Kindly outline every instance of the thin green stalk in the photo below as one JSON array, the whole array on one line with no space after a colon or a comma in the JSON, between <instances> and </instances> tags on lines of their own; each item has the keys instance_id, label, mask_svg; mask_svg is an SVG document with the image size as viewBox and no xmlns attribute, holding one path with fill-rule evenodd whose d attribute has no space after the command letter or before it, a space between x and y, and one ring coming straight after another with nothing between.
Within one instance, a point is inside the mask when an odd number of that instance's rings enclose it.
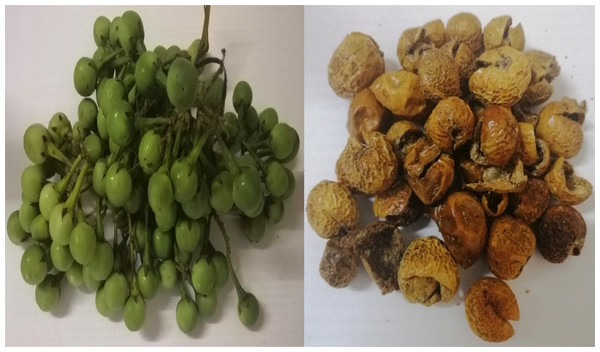
<instances>
[{"instance_id":1,"label":"thin green stalk","mask_svg":"<svg viewBox=\"0 0 600 352\"><path fill-rule=\"evenodd\" d=\"M222 235L224 239L226 247L226 255L232 275L232 279L239 299L241 299L246 296L246 292L241 285L236 274L232 263L231 256L231 252L229 236L227 234L223 223L217 214L213 212L214 216L214 219L220 229Z\"/></svg>"},{"instance_id":2,"label":"thin green stalk","mask_svg":"<svg viewBox=\"0 0 600 352\"><path fill-rule=\"evenodd\" d=\"M75 185L65 204L68 211L72 212L77 200L79 197L79 195L88 166L88 162L84 161L80 172Z\"/></svg>"}]
</instances>

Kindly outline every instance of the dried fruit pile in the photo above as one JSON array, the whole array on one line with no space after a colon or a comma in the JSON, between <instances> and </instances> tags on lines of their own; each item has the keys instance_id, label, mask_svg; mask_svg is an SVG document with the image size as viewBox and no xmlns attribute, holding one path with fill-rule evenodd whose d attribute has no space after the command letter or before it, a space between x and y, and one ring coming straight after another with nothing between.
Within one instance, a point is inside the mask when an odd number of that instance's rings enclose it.
<instances>
[{"instance_id":1,"label":"dried fruit pile","mask_svg":"<svg viewBox=\"0 0 600 352\"><path fill-rule=\"evenodd\" d=\"M524 51L525 36L521 25L513 26L511 16L498 16L483 27L477 17L469 13L458 13L445 24L439 19L404 31L398 41L397 54L402 70L386 73L383 55L374 39L357 31L348 35L334 52L329 64L328 77L331 88L339 96L352 99L349 107L347 128L351 136L336 163L337 181L323 180L309 192L306 208L308 220L317 234L328 240L320 265L321 277L333 287L345 287L353 280L361 262L383 294L398 290L410 301L427 305L449 301L454 297L460 282L458 265L467 270L483 255L494 278L482 278L474 283L465 300L466 317L474 333L484 340L499 342L510 338L514 332L508 320L519 320L519 311L515 296L504 281L518 277L537 247L544 258L553 263L563 262L571 255L579 255L585 241L586 225L581 215L573 206L584 202L592 193L592 184L576 175L568 160L581 150L586 106L570 98L547 102L553 92L552 82L560 73L559 63L550 53L534 50ZM434 220L443 239L431 236L404 243L402 229L425 215ZM357 197L373 198L373 215L380 219L360 229Z\"/></svg>"},{"instance_id":2,"label":"dried fruit pile","mask_svg":"<svg viewBox=\"0 0 600 352\"><path fill-rule=\"evenodd\" d=\"M209 56L208 28L211 6L206 6L202 36L183 51L177 45L146 50L143 21L135 11L126 11L112 20L100 15L93 24L93 39L97 46L92 58L84 57L78 60L73 73L74 88L82 98L74 125L63 112L54 114L47 126L37 123L27 127L23 139L25 153L32 163L21 174L23 204L7 218L7 235L12 242L26 247L21 259L20 270L25 283L35 286L35 300L42 311L52 311L60 300L61 285L84 286L96 293L95 304L99 313L107 318L122 312L125 325L131 331L141 330L146 318L146 303L155 296L159 288L180 291L180 300L173 315L180 330L187 333L193 330L198 320L212 316L217 308L217 292L231 280L238 295L237 313L241 323L251 327L259 319L260 309L257 298L242 287L232 264L230 242L222 216L241 217L248 241L259 242L263 237L267 226L282 220L285 202L295 190L295 175L284 165L296 157L300 141L296 130L280 120L272 107L258 114L254 106L251 86L245 81L238 82L233 91L232 101L235 112L224 112L228 81L223 58ZM212 223L218 226L226 246L222 251L215 247L210 228ZM114 235L105 234L104 221L108 218L114 220ZM199 76L209 66L216 71Z\"/></svg>"}]
</instances>

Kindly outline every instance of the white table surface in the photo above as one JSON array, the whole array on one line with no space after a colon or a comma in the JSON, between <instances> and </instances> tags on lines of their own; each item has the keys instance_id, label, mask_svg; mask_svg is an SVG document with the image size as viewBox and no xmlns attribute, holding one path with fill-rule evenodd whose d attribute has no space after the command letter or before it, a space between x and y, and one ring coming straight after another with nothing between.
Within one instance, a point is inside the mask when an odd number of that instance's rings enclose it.
<instances>
[{"instance_id":1,"label":"white table surface","mask_svg":"<svg viewBox=\"0 0 600 352\"><path fill-rule=\"evenodd\" d=\"M60 303L52 314L39 311L34 298L34 288L23 281L19 268L23 248L15 246L5 236L5 345L133 346L148 345L185 345L194 346L217 345L301 345L303 341L303 182L303 153L301 148L297 158L291 166L296 176L296 193L286 204L285 215L281 223L271 228L260 244L252 245L240 234L240 224L228 224L237 272L246 289L256 295L261 305L261 316L254 329L248 329L239 322L236 311L237 298L231 282L219 292L216 315L207 321L201 321L189 336L180 332L175 321L175 308L179 298L175 291L171 294L160 291L156 298L148 302L146 324L140 332L129 333L122 320L122 314L108 320L96 312L93 293L84 292L64 282ZM111 19L130 8L86 6L82 7L6 7L6 67L5 146L6 150L5 217L21 205L20 174L29 162L23 150L22 137L28 125L38 122L46 124L55 112L64 111L73 123L77 120L77 106L81 98L74 90L72 78L75 63L82 56L92 56L95 49L92 32L94 20L102 14ZM294 125L303 141L303 7L212 7L210 29L211 54L220 57L220 48L227 48L226 64L229 80L228 109L232 110L230 97L235 82L244 79L252 85L254 96L254 105L259 112L270 105L276 108L281 120ZM178 45L183 49L202 34L203 7L136 7L144 23L147 47ZM219 233L214 231L212 235L218 248L224 249Z\"/></svg>"},{"instance_id":2,"label":"white table surface","mask_svg":"<svg viewBox=\"0 0 600 352\"><path fill-rule=\"evenodd\" d=\"M310 190L322 179L335 180L335 163L347 140L346 120L349 101L336 96L327 83L327 65L334 50L348 32L359 31L371 35L384 53L387 72L400 69L396 53L397 42L403 30L440 18L445 24L452 15L466 10L477 15L484 27L492 17L510 13L514 24L522 23L526 39L525 49L542 49L555 55L561 67L561 74L554 82L554 100L566 96L586 101L588 109L584 126L584 144L580 153L571 161L577 173L594 184L594 131L595 117L594 84L594 7L588 7L428 7L410 7L398 6L385 8L367 7L306 7L305 12L305 176L305 201ZM472 333L465 318L464 296L473 281L483 275L490 275L486 262L481 260L468 270L462 270L459 290L452 302L429 307L408 303L398 291L383 296L361 266L358 276L348 287L341 289L330 288L320 277L318 267L326 241L313 232L305 216L305 344L313 346L486 346L493 345L482 340ZM569 257L563 264L552 264L544 260L537 249L519 278L507 282L516 295L521 313L520 321L512 323L516 334L501 346L562 346L581 345L590 346L594 344L594 259L595 245L594 194L586 202L575 207L583 214L588 229L586 242L580 257ZM441 236L433 221L423 219L405 231L408 240L429 235ZM368 205L360 210L365 214L372 212ZM362 215L362 224L369 222L369 215Z\"/></svg>"}]
</instances>

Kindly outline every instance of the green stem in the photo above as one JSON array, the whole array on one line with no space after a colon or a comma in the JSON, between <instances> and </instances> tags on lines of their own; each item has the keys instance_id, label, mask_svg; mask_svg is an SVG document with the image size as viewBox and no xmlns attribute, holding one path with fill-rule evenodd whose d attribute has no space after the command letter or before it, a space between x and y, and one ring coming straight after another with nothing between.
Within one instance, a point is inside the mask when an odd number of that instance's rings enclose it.
<instances>
[{"instance_id":1,"label":"green stem","mask_svg":"<svg viewBox=\"0 0 600 352\"><path fill-rule=\"evenodd\" d=\"M204 18L202 34L200 44L197 51L196 60L195 64L197 64L204 55L208 52L209 48L208 31L210 16L210 5L204 5Z\"/></svg>"},{"instance_id":2,"label":"green stem","mask_svg":"<svg viewBox=\"0 0 600 352\"><path fill-rule=\"evenodd\" d=\"M68 172L56 185L56 189L58 193L62 196L66 190L69 182L72 176L75 172L77 168L77 167L82 159L82 155L80 153L78 156L73 163L72 163Z\"/></svg>"},{"instance_id":3,"label":"green stem","mask_svg":"<svg viewBox=\"0 0 600 352\"><path fill-rule=\"evenodd\" d=\"M174 128L177 130L173 149L172 150L172 155L171 157L174 161L179 155L179 151L181 143L181 139L182 131L183 127L182 127L181 123L177 123Z\"/></svg>"},{"instance_id":4,"label":"green stem","mask_svg":"<svg viewBox=\"0 0 600 352\"><path fill-rule=\"evenodd\" d=\"M119 49L112 52L108 55L103 58L98 64L97 62L97 68L99 72L102 68L102 66L109 62L113 59L120 54L124 52L124 49L122 48Z\"/></svg>"},{"instance_id":5,"label":"green stem","mask_svg":"<svg viewBox=\"0 0 600 352\"><path fill-rule=\"evenodd\" d=\"M234 177L240 174L241 171L239 166L235 160L234 156L233 155L223 140L219 132L217 135L218 142L221 147L223 154L225 158L225 162L227 169Z\"/></svg>"},{"instance_id":6,"label":"green stem","mask_svg":"<svg viewBox=\"0 0 600 352\"><path fill-rule=\"evenodd\" d=\"M79 196L79 195L88 166L88 162L84 161L80 172L75 185L65 204L67 210L71 212L73 209Z\"/></svg>"},{"instance_id":7,"label":"green stem","mask_svg":"<svg viewBox=\"0 0 600 352\"><path fill-rule=\"evenodd\" d=\"M151 260L150 259L150 249L151 237L150 232L148 228L149 208L147 204L145 208L145 213L144 217L146 234L146 243L144 247L143 259L145 263L145 264L150 265Z\"/></svg>"},{"instance_id":8,"label":"green stem","mask_svg":"<svg viewBox=\"0 0 600 352\"><path fill-rule=\"evenodd\" d=\"M131 61L131 58L128 56L123 56L118 58L117 58L112 62L111 66L114 68L120 67L121 66L126 67L123 65L125 65Z\"/></svg>"},{"instance_id":9,"label":"green stem","mask_svg":"<svg viewBox=\"0 0 600 352\"><path fill-rule=\"evenodd\" d=\"M162 69L158 69L155 75L155 79L158 84L164 89L166 89L167 85L167 77L163 70Z\"/></svg>"},{"instance_id":10,"label":"green stem","mask_svg":"<svg viewBox=\"0 0 600 352\"><path fill-rule=\"evenodd\" d=\"M180 277L179 284L181 299L187 299L188 297L187 289L185 287L185 279L183 273L184 272L180 272Z\"/></svg>"},{"instance_id":11,"label":"green stem","mask_svg":"<svg viewBox=\"0 0 600 352\"><path fill-rule=\"evenodd\" d=\"M46 154L51 157L59 161L68 166L71 166L71 161L64 154L55 144L51 142L47 142L46 145Z\"/></svg>"},{"instance_id":12,"label":"green stem","mask_svg":"<svg viewBox=\"0 0 600 352\"><path fill-rule=\"evenodd\" d=\"M200 137L200 138L196 139L193 148L190 152L187 158L188 162L195 164L199 157L202 151L202 149L206 143L208 138L211 134L211 129L206 129Z\"/></svg>"},{"instance_id":13,"label":"green stem","mask_svg":"<svg viewBox=\"0 0 600 352\"><path fill-rule=\"evenodd\" d=\"M99 195L96 198L96 230L97 242L101 242L105 241L105 238L103 224L103 219L101 214L102 206L102 199Z\"/></svg>"},{"instance_id":14,"label":"green stem","mask_svg":"<svg viewBox=\"0 0 600 352\"><path fill-rule=\"evenodd\" d=\"M172 120L168 117L148 117L136 116L134 119L134 127L138 130L142 130L151 128L155 127L159 127L171 124Z\"/></svg>"},{"instance_id":15,"label":"green stem","mask_svg":"<svg viewBox=\"0 0 600 352\"><path fill-rule=\"evenodd\" d=\"M166 148L163 150L167 151L171 150L172 144L172 130L170 127L167 131L167 135ZM163 166L166 166L168 171L170 168L170 161L171 153L167 152L164 152Z\"/></svg>"},{"instance_id":16,"label":"green stem","mask_svg":"<svg viewBox=\"0 0 600 352\"><path fill-rule=\"evenodd\" d=\"M267 175L267 166L264 162L254 151L245 141L241 141L242 145L247 149L250 154L255 160L259 166L264 175Z\"/></svg>"},{"instance_id":17,"label":"green stem","mask_svg":"<svg viewBox=\"0 0 600 352\"><path fill-rule=\"evenodd\" d=\"M213 212L215 221L220 229L225 242L226 248L226 255L232 275L232 279L239 299L241 299L246 296L246 292L241 285L236 274L232 263L231 256L231 252L229 236L227 234L223 223L217 214Z\"/></svg>"}]
</instances>

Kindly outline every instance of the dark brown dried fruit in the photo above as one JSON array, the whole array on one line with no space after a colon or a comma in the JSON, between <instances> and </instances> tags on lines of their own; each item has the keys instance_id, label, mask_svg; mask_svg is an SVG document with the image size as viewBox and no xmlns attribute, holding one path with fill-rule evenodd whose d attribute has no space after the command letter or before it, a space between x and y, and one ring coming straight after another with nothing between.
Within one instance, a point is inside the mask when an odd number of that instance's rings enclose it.
<instances>
[{"instance_id":1,"label":"dark brown dried fruit","mask_svg":"<svg viewBox=\"0 0 600 352\"><path fill-rule=\"evenodd\" d=\"M536 232L539 250L543 257L550 262L555 263L562 263L571 255L578 256L581 252L582 248L584 244L587 231L585 221L579 212L574 208L568 205L555 205L548 208L542 217L538 228Z\"/></svg>"},{"instance_id":2,"label":"dark brown dried fruit","mask_svg":"<svg viewBox=\"0 0 600 352\"><path fill-rule=\"evenodd\" d=\"M418 220L423 213L423 204L414 193L404 179L400 179L389 189L382 193L376 195L373 204L374 215L379 218L383 218L397 226L407 226Z\"/></svg>"},{"instance_id":3,"label":"dark brown dried fruit","mask_svg":"<svg viewBox=\"0 0 600 352\"><path fill-rule=\"evenodd\" d=\"M548 206L550 196L550 192L548 187L544 181L536 178L530 177L527 182L522 192L511 194L511 203L513 203L514 208L513 215L527 224L530 225L536 221L544 212Z\"/></svg>"},{"instance_id":4,"label":"dark brown dried fruit","mask_svg":"<svg viewBox=\"0 0 600 352\"><path fill-rule=\"evenodd\" d=\"M484 211L488 216L493 217L497 217L503 214L506 210L509 202L509 198L507 193L487 192L482 195L481 202Z\"/></svg>"},{"instance_id":5,"label":"dark brown dried fruit","mask_svg":"<svg viewBox=\"0 0 600 352\"><path fill-rule=\"evenodd\" d=\"M355 232L352 232L344 236L335 237L328 240L320 263L319 270L321 276L327 283L333 287L340 288L347 287L356 276L358 272L359 258L355 253L353 247Z\"/></svg>"},{"instance_id":6,"label":"dark brown dried fruit","mask_svg":"<svg viewBox=\"0 0 600 352\"><path fill-rule=\"evenodd\" d=\"M383 295L398 289L397 273L404 251L404 244L402 238L401 232L395 225L385 222L374 222L357 232L354 241L354 250L360 259L367 272L376 283Z\"/></svg>"},{"instance_id":7,"label":"dark brown dried fruit","mask_svg":"<svg viewBox=\"0 0 600 352\"><path fill-rule=\"evenodd\" d=\"M492 273L501 279L507 280L517 278L521 273L523 268L535 250L536 238L529 226L520 220L516 219L509 215L504 215L494 220L491 227L489 236L486 255L488 265Z\"/></svg>"}]
</instances>

